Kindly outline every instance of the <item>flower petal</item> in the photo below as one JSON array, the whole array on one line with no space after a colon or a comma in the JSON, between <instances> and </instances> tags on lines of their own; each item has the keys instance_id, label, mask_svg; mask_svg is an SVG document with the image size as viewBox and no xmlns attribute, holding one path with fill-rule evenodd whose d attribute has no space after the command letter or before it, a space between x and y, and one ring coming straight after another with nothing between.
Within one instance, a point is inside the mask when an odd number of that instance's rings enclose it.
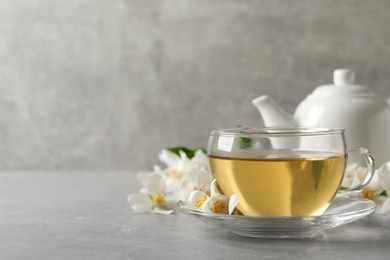
<instances>
[{"instance_id":1,"label":"flower petal","mask_svg":"<svg viewBox=\"0 0 390 260\"><path fill-rule=\"evenodd\" d=\"M157 165L153 165L153 172L161 172L162 171L161 167Z\"/></svg>"},{"instance_id":2,"label":"flower petal","mask_svg":"<svg viewBox=\"0 0 390 260\"><path fill-rule=\"evenodd\" d=\"M153 173L149 175L149 176L146 187L149 194L152 194L164 192L166 191L166 184L162 174L158 173Z\"/></svg>"},{"instance_id":3,"label":"flower petal","mask_svg":"<svg viewBox=\"0 0 390 260\"><path fill-rule=\"evenodd\" d=\"M143 213L147 212L151 212L150 211L152 207L152 203L147 194L130 194L127 199L127 201L132 209L137 212Z\"/></svg>"},{"instance_id":4,"label":"flower petal","mask_svg":"<svg viewBox=\"0 0 390 260\"><path fill-rule=\"evenodd\" d=\"M176 169L184 173L184 174L188 171L187 169L190 162L190 160L187 156L185 152L181 151L179 151L180 156L180 160L178 164L176 165Z\"/></svg>"},{"instance_id":5,"label":"flower petal","mask_svg":"<svg viewBox=\"0 0 390 260\"><path fill-rule=\"evenodd\" d=\"M387 197L385 201L383 202L381 210L383 212L381 213L390 214L390 197Z\"/></svg>"},{"instance_id":6,"label":"flower petal","mask_svg":"<svg viewBox=\"0 0 390 260\"><path fill-rule=\"evenodd\" d=\"M380 167L377 171L377 176L378 174L379 181L383 188L389 193L390 193L390 162L388 162Z\"/></svg>"},{"instance_id":7,"label":"flower petal","mask_svg":"<svg viewBox=\"0 0 390 260\"><path fill-rule=\"evenodd\" d=\"M195 156L189 161L187 170L190 172L209 172L209 167L207 159L207 157L201 150L197 150L195 153Z\"/></svg>"},{"instance_id":8,"label":"flower petal","mask_svg":"<svg viewBox=\"0 0 390 260\"><path fill-rule=\"evenodd\" d=\"M156 207L152 209L151 212L152 213L160 214L165 215L169 215L173 213L174 211L175 210L170 210L164 209L157 207Z\"/></svg>"},{"instance_id":9,"label":"flower petal","mask_svg":"<svg viewBox=\"0 0 390 260\"><path fill-rule=\"evenodd\" d=\"M205 192L208 192L210 188L211 180L211 179L207 171L200 171L195 174L194 180L194 184L196 188Z\"/></svg>"},{"instance_id":10,"label":"flower petal","mask_svg":"<svg viewBox=\"0 0 390 260\"><path fill-rule=\"evenodd\" d=\"M165 194L164 198L165 202L165 207L168 209L173 210L175 209L178 202L178 196L176 192L171 192L166 194Z\"/></svg>"},{"instance_id":11,"label":"flower petal","mask_svg":"<svg viewBox=\"0 0 390 260\"><path fill-rule=\"evenodd\" d=\"M352 176L353 180L352 183L350 187L353 188L358 186L362 183L367 172L367 169L362 167L359 167L352 173L353 177Z\"/></svg>"},{"instance_id":12,"label":"flower petal","mask_svg":"<svg viewBox=\"0 0 390 260\"><path fill-rule=\"evenodd\" d=\"M217 180L215 179L214 179L211 184L210 188L210 192L211 196L213 196L222 195L222 194L218 186Z\"/></svg>"},{"instance_id":13,"label":"flower petal","mask_svg":"<svg viewBox=\"0 0 390 260\"><path fill-rule=\"evenodd\" d=\"M216 195L218 196L213 196L208 199L204 204L202 208L203 208L203 211L212 213L221 214L227 214L228 212L228 206L229 200L226 196L222 195Z\"/></svg>"},{"instance_id":14,"label":"flower petal","mask_svg":"<svg viewBox=\"0 0 390 260\"><path fill-rule=\"evenodd\" d=\"M341 186L350 188L351 186L352 188L352 184L354 177L355 179L355 173L359 166L357 163L351 163L353 164L348 164L346 168L344 178L343 178Z\"/></svg>"},{"instance_id":15,"label":"flower petal","mask_svg":"<svg viewBox=\"0 0 390 260\"><path fill-rule=\"evenodd\" d=\"M367 187L368 187L373 190L377 192L375 193L379 193L378 194L383 190L381 186L378 174L374 173L374 175L371 180L368 184Z\"/></svg>"},{"instance_id":16,"label":"flower petal","mask_svg":"<svg viewBox=\"0 0 390 260\"><path fill-rule=\"evenodd\" d=\"M139 193L144 194L148 194L148 190L145 188L141 188L139 191Z\"/></svg>"},{"instance_id":17,"label":"flower petal","mask_svg":"<svg viewBox=\"0 0 390 260\"><path fill-rule=\"evenodd\" d=\"M201 208L207 199L209 199L209 196L205 193L201 191L197 190L193 190L189 195L187 199L187 203L191 206L195 207L199 209Z\"/></svg>"},{"instance_id":18,"label":"flower petal","mask_svg":"<svg viewBox=\"0 0 390 260\"><path fill-rule=\"evenodd\" d=\"M229 202L228 208L229 214L230 216L233 212L239 201L238 196L235 194L234 194L230 197Z\"/></svg>"},{"instance_id":19,"label":"flower petal","mask_svg":"<svg viewBox=\"0 0 390 260\"><path fill-rule=\"evenodd\" d=\"M177 168L175 167L180 164L180 162L181 158L174 153L166 149L163 149L160 153L158 157L163 162L169 167Z\"/></svg>"},{"instance_id":20,"label":"flower petal","mask_svg":"<svg viewBox=\"0 0 390 260\"><path fill-rule=\"evenodd\" d=\"M194 159L207 162L207 155L200 149L199 149L195 151L195 155L193 159Z\"/></svg>"},{"instance_id":21,"label":"flower petal","mask_svg":"<svg viewBox=\"0 0 390 260\"><path fill-rule=\"evenodd\" d=\"M187 201L187 199L190 193L194 190L195 186L194 186L193 182L186 180L184 180L180 182L177 188L178 200Z\"/></svg>"},{"instance_id":22,"label":"flower petal","mask_svg":"<svg viewBox=\"0 0 390 260\"><path fill-rule=\"evenodd\" d=\"M373 201L375 202L377 207L376 206L375 213L379 214L383 214L384 213L383 210L383 203L385 202L386 198L387 197L381 196L376 196L376 197Z\"/></svg>"},{"instance_id":23,"label":"flower petal","mask_svg":"<svg viewBox=\"0 0 390 260\"><path fill-rule=\"evenodd\" d=\"M165 186L165 191L168 192L175 192L178 188L179 182L180 184L180 179L171 178L167 177L169 178L165 178L166 185Z\"/></svg>"}]
</instances>

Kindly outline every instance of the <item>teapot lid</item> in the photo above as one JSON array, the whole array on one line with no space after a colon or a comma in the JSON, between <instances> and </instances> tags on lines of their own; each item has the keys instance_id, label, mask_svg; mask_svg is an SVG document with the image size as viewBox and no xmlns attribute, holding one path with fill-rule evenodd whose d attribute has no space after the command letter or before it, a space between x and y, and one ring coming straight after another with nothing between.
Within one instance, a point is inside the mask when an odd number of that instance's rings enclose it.
<instances>
[{"instance_id":1,"label":"teapot lid","mask_svg":"<svg viewBox=\"0 0 390 260\"><path fill-rule=\"evenodd\" d=\"M377 96L369 87L361 85L354 84L355 76L355 71L348 69L336 69L333 74L333 80L334 84L324 85L317 88L313 91L312 95L317 97L318 96L328 96L349 97L374 98Z\"/></svg>"}]
</instances>

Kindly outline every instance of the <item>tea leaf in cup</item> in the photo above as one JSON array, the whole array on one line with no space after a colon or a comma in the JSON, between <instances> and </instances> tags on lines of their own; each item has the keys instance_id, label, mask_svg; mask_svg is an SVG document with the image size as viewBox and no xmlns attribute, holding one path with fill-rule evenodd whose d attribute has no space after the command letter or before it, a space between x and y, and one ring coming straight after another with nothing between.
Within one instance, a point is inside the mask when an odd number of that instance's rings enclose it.
<instances>
[{"instance_id":1,"label":"tea leaf in cup","mask_svg":"<svg viewBox=\"0 0 390 260\"><path fill-rule=\"evenodd\" d=\"M240 149L246 149L252 147L252 139L250 138L243 137L241 138L240 139Z\"/></svg>"}]
</instances>

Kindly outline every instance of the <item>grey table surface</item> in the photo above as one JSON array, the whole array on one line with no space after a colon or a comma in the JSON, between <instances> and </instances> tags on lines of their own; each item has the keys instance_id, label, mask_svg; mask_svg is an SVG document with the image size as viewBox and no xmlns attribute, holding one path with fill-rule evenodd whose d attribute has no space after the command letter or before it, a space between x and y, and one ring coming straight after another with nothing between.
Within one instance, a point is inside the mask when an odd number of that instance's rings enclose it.
<instances>
[{"instance_id":1,"label":"grey table surface","mask_svg":"<svg viewBox=\"0 0 390 260\"><path fill-rule=\"evenodd\" d=\"M271 240L247 238L232 234L191 217L178 213L168 216L152 214L138 214L132 211L126 203L127 194L137 192L138 187L134 182L134 174L121 172L13 172L0 174L0 259L333 259L390 259L390 221L388 217L374 214L358 221L327 231L319 237L303 240Z\"/></svg>"}]
</instances>

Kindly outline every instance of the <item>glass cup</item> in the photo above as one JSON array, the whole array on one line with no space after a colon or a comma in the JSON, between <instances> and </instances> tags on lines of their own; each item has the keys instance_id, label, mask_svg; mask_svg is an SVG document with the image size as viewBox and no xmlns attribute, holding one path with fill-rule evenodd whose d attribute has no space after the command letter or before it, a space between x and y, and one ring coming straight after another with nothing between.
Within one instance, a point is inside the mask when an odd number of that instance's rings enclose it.
<instances>
[{"instance_id":1,"label":"glass cup","mask_svg":"<svg viewBox=\"0 0 390 260\"><path fill-rule=\"evenodd\" d=\"M249 216L314 216L321 215L328 207L338 192L344 175L348 154L343 129L338 129L311 127L297 127L291 128L285 127L253 128L236 128L213 131L210 135L208 145L208 157L211 171L221 191L229 197L236 193L240 201L236 208L241 214ZM358 191L363 189L372 178L375 170L374 159L367 149L359 148L358 150L364 158L367 165L367 174L362 183L347 191Z\"/></svg>"}]
</instances>

